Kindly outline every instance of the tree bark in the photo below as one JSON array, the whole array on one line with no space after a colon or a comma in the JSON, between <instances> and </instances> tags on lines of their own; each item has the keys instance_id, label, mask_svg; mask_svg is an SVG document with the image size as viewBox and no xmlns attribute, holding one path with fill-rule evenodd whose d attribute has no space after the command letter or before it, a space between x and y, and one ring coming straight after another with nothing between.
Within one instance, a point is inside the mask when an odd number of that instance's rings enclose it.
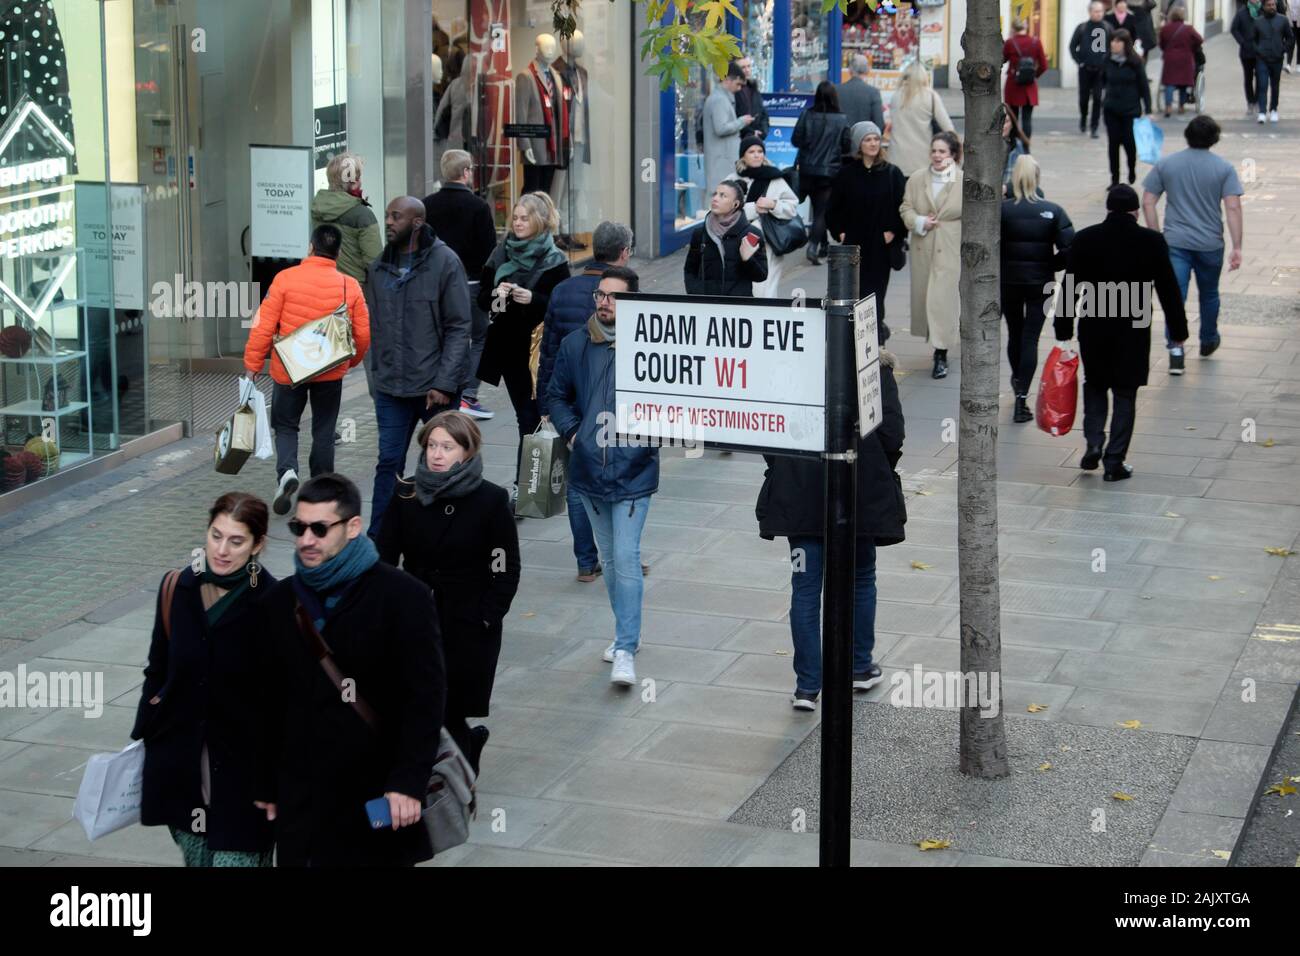
<instances>
[{"instance_id":1,"label":"tree bark","mask_svg":"<svg viewBox=\"0 0 1300 956\"><path fill-rule=\"evenodd\" d=\"M1002 703L996 445L998 432L1000 345L1000 207L1006 146L1001 136L1003 113L1000 88L1001 38L998 0L969 0L962 44L965 55L958 67L964 93L965 125L960 294L961 359L958 495L958 529L961 661L963 675L976 675L977 685L968 678L961 685L968 690L960 712L960 769L965 775L992 779L1009 774ZM997 687L998 708L982 711L972 691L975 686Z\"/></svg>"}]
</instances>

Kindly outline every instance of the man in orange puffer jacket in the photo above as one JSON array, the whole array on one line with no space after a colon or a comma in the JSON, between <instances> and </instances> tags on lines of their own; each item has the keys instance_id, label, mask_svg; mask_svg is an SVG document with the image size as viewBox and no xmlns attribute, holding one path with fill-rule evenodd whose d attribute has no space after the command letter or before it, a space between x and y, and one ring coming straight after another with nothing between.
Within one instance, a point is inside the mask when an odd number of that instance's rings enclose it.
<instances>
[{"instance_id":1,"label":"man in orange puffer jacket","mask_svg":"<svg viewBox=\"0 0 1300 956\"><path fill-rule=\"evenodd\" d=\"M259 309L245 349L244 364L251 378L260 373L269 352L274 383L271 407L271 422L275 435L278 487L272 510L279 515L287 514L300 482L298 474L298 436L300 419L310 398L312 414L312 446L309 461L312 476L334 471L334 439L342 392L342 380L349 368L361 363L370 343L369 315L360 283L336 268L342 237L339 228L325 223L313 231L307 257L301 263L278 273ZM276 337L288 335L305 323L330 315L343 301L347 304L356 354L349 365L341 365L295 388L279 357L271 350Z\"/></svg>"}]
</instances>

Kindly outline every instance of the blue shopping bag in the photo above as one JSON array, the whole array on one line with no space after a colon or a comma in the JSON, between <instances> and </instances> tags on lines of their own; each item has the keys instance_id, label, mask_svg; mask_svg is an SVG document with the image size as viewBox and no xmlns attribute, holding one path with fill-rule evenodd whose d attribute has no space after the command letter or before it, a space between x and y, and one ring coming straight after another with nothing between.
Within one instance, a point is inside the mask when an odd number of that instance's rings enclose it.
<instances>
[{"instance_id":1,"label":"blue shopping bag","mask_svg":"<svg viewBox=\"0 0 1300 956\"><path fill-rule=\"evenodd\" d=\"M1148 117L1141 117L1133 121L1133 130L1138 158L1143 162L1154 165L1160 160L1164 137L1163 130Z\"/></svg>"}]
</instances>

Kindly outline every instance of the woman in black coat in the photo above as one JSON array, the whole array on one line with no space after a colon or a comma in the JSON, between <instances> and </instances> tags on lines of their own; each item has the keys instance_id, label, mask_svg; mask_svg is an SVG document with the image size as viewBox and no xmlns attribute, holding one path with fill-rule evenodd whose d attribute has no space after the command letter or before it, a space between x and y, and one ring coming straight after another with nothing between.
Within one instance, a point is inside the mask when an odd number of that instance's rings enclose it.
<instances>
[{"instance_id":1,"label":"woman in black coat","mask_svg":"<svg viewBox=\"0 0 1300 956\"><path fill-rule=\"evenodd\" d=\"M1083 368L1084 434L1088 446L1079 463L1084 470L1095 470L1104 459L1106 482L1127 479L1133 471L1124 461L1134 425L1137 389L1148 382L1151 335L1151 287L1160 301L1171 345L1182 347L1188 334L1184 305L1162 233L1138 225L1139 200L1135 191L1125 184L1112 188L1106 199L1107 215L1103 222L1078 231L1068 251L1067 271L1078 297L1078 338ZM1067 295L1053 320L1058 344L1067 345L1074 332L1075 298ZM1109 441L1102 452L1111 395L1114 401Z\"/></svg>"},{"instance_id":2,"label":"woman in black coat","mask_svg":"<svg viewBox=\"0 0 1300 956\"><path fill-rule=\"evenodd\" d=\"M841 166L842 141L848 129L848 118L840 111L838 91L830 81L822 81L816 89L813 105L799 116L790 143L798 149L796 161L800 190L811 199L813 220L806 250L807 259L818 266L827 249L827 213L833 180Z\"/></svg>"},{"instance_id":3,"label":"woman in black coat","mask_svg":"<svg viewBox=\"0 0 1300 956\"><path fill-rule=\"evenodd\" d=\"M888 162L879 128L870 120L853 125L848 137L852 148L851 154L859 161L848 162L840 168L832 184L828 222L831 234L842 243L860 246L860 271L859 297L876 294L876 313L883 330L880 337L889 337L885 321L885 300L891 272L891 256L901 267L905 253L906 228L899 213L907 181L899 168Z\"/></svg>"},{"instance_id":4,"label":"woman in black coat","mask_svg":"<svg viewBox=\"0 0 1300 956\"><path fill-rule=\"evenodd\" d=\"M753 283L765 280L768 273L765 243L760 225L748 223L743 209L745 190L737 180L725 180L715 188L706 221L693 232L684 266L684 280L687 294L744 297L753 297Z\"/></svg>"},{"instance_id":5,"label":"woman in black coat","mask_svg":"<svg viewBox=\"0 0 1300 956\"><path fill-rule=\"evenodd\" d=\"M265 628L263 599L275 581L259 564L267 533L267 504L252 495L230 492L212 505L202 559L182 571L167 574L160 591L141 698L131 738L145 742L141 821L146 826L167 825L188 866L271 866L274 835L264 812L253 805L262 723L249 698L261 692L261 643Z\"/></svg>"},{"instance_id":6,"label":"woman in black coat","mask_svg":"<svg viewBox=\"0 0 1300 956\"><path fill-rule=\"evenodd\" d=\"M442 412L424 425L419 436L420 453L413 481L400 481L376 542L382 561L401 566L433 589L441 627L447 680L446 726L477 772L487 728L469 728L466 718L487 716L502 638L503 622L520 582L520 557L517 533L507 491L483 479L482 438L475 421L460 412Z\"/></svg>"},{"instance_id":7,"label":"woman in black coat","mask_svg":"<svg viewBox=\"0 0 1300 956\"><path fill-rule=\"evenodd\" d=\"M491 319L476 377L496 386L503 378L516 415L520 438L535 431L541 418L530 363L534 329L543 323L552 290L571 275L567 256L554 245L553 237L559 227L558 213L548 195L538 192L523 195L513 209L511 233L497 246L481 271L477 304Z\"/></svg>"},{"instance_id":8,"label":"woman in black coat","mask_svg":"<svg viewBox=\"0 0 1300 956\"><path fill-rule=\"evenodd\" d=\"M792 562L792 597L790 615L796 685L791 705L798 710L813 710L822 686L820 612L824 559L824 465L818 460L785 456L765 456L768 466L756 506L761 538L788 537ZM876 548L903 542L906 516L901 480L895 471L904 441L904 421L897 387L893 374L894 358L882 350L880 366L882 421L877 429L857 442L857 506L853 659L853 688L868 691L884 679L872 656L875 642L876 578L875 568Z\"/></svg>"},{"instance_id":9,"label":"woman in black coat","mask_svg":"<svg viewBox=\"0 0 1300 956\"><path fill-rule=\"evenodd\" d=\"M1128 183L1132 184L1136 178L1136 147L1133 130L1133 121L1143 115L1151 113L1151 93L1143 59L1134 52L1132 36L1127 30L1120 29L1113 34L1110 41L1110 54L1105 63L1103 73L1103 116L1107 132L1111 186L1118 184L1120 171L1119 150L1123 145L1128 165Z\"/></svg>"},{"instance_id":10,"label":"woman in black coat","mask_svg":"<svg viewBox=\"0 0 1300 956\"><path fill-rule=\"evenodd\" d=\"M1011 178L1013 197L1003 201L1001 217L1001 293L1002 311L1008 325L1007 354L1012 372L1011 383L1015 401L1013 420L1019 424L1034 420L1027 401L1037 364L1038 341L1045 318L1047 304L1055 294L1055 273L1064 267L1066 254L1075 234L1072 224L1063 208L1044 199L1039 188L1040 168L1033 156L1023 155L1017 159Z\"/></svg>"}]
</instances>

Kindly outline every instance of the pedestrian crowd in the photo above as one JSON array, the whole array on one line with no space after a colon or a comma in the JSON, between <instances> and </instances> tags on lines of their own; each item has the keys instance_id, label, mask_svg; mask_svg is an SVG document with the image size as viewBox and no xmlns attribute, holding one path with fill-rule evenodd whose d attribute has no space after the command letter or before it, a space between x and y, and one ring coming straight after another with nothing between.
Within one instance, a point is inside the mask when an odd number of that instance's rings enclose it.
<instances>
[{"instance_id":1,"label":"pedestrian crowd","mask_svg":"<svg viewBox=\"0 0 1300 956\"><path fill-rule=\"evenodd\" d=\"M332 161L316 201L306 258L276 275L250 333L243 360L250 379L270 360L277 485L269 503L247 493L226 493L210 506L201 557L161 584L133 738L145 741L142 823L168 827L187 866L408 865L434 853L421 819L443 729L476 773L483 760L495 671L522 569L513 489L485 478L478 383L504 384L518 424L517 475L526 438L545 426L568 446L567 510L579 583L603 578L615 626L602 655L616 687L636 686L645 574L640 542L660 479L658 449L611 441L607 422L615 412L616 301L640 290L631 228L602 221L591 235L593 258L576 276L556 242L560 216L545 191L520 195L500 240L490 206L475 193L470 154L451 148L441 155L442 189L423 200L404 195L387 202L382 230L361 189L363 160L346 152ZM1042 46L1017 19L1002 52L1007 67L1003 133L1008 155L1001 215L1001 292L1016 423L1028 423L1041 329L1050 316L1058 345L1078 340L1083 366L1083 468L1125 480L1138 391L1150 378L1150 289L1164 310L1170 375L1183 374L1189 326L1183 305L1193 274L1199 290L1201 358L1219 348L1217 283L1225 261L1225 212L1234 270L1242 257L1241 183L1231 165L1213 152L1220 126L1203 114L1186 124L1187 147L1156 162L1138 191L1118 181L1121 146L1134 184L1133 119L1152 110L1144 57L1159 44L1168 116L1172 89L1191 87L1201 40L1175 6L1156 38L1148 5L1117 0L1111 13L1095 2L1069 45L1080 72L1080 131L1107 126L1111 180L1104 221L1081 229L1042 192L1040 163L1030 152L1038 79L1048 67ZM857 530L853 688L867 691L884 679L875 660L876 549L904 541L906 512L898 470L906 432L884 304L891 274L910 264L910 331L932 347L930 375L942 379L959 339L963 144L919 60L910 63L886 110L864 57L853 57L845 83L822 82L792 133L799 160L785 171L767 157L768 119L748 59L733 63L704 106L704 148L711 190L708 213L692 234L682 270L688 295L778 299L786 256L801 246L819 263L832 241L859 247L859 294L876 296L881 354L882 424L857 443ZM792 562L790 618L796 710L814 710L822 688L820 614L824 559L823 468L815 459L770 455L755 510L762 538L787 538ZM364 363L379 439L367 522L361 488L333 468L343 375ZM355 349L349 362L298 384L274 346L305 324L330 313L346 315ZM1260 98L1273 89L1277 0L1244 10ZM271 517L290 514L295 573L278 581L262 566ZM1139 290L1118 309L1056 294L1062 270L1075 289L1118 283ZM312 429L307 481L299 475L299 421L310 404ZM366 805L386 800L389 825L375 829ZM808 198L810 226L797 214Z\"/></svg>"}]
</instances>

